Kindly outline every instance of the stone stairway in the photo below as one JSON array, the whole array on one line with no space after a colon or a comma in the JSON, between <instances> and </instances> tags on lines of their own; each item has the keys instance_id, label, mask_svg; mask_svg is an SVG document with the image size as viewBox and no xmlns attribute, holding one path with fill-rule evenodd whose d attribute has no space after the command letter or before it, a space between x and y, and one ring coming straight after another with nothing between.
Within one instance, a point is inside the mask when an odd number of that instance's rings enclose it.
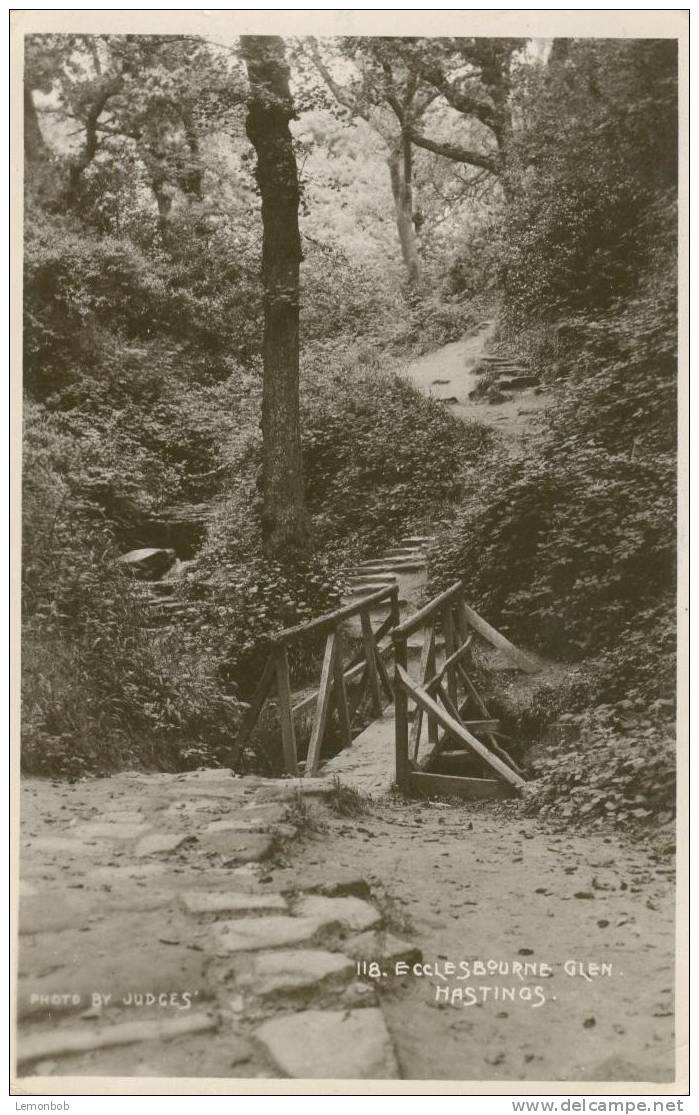
<instances>
[{"instance_id":1,"label":"stone stairway","mask_svg":"<svg viewBox=\"0 0 699 1115\"><path fill-rule=\"evenodd\" d=\"M484 398L500 401L505 392L520 392L530 388L538 388L541 383L540 377L532 372L521 360L504 354L488 354L481 357L476 369L482 377L478 385L469 394L469 399Z\"/></svg>"},{"instance_id":2,"label":"stone stairway","mask_svg":"<svg viewBox=\"0 0 699 1115\"><path fill-rule=\"evenodd\" d=\"M349 574L350 588L343 600L343 604L356 603L358 599L387 586L397 585L399 590L399 604L401 621L417 609L427 581L427 551L435 536L430 535L417 535L404 538L395 548L390 548L377 558L367 560L354 567ZM359 617L354 617L344 625L348 635L361 638L361 626ZM389 614L386 606L379 606L370 613L375 627ZM383 639L382 644L386 648L391 640Z\"/></svg>"},{"instance_id":3,"label":"stone stairway","mask_svg":"<svg viewBox=\"0 0 699 1115\"><path fill-rule=\"evenodd\" d=\"M339 867L332 873L296 873L290 853L292 841L313 815L322 826L337 787L331 780L267 780L216 769L180 774L127 773L76 785L24 782L21 821L21 874L17 1003L19 1077L103 1076L393 1079L401 1075L375 980L365 978L368 960L390 972L397 962L421 960L420 949L390 933L378 900L363 877Z\"/></svg>"}]
</instances>

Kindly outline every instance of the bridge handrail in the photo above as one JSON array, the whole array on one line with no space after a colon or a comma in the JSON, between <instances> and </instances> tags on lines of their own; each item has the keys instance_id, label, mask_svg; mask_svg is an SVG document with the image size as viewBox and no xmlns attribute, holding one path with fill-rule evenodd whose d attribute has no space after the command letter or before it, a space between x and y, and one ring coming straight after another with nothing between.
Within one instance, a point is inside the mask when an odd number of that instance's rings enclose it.
<instances>
[{"instance_id":1,"label":"bridge handrail","mask_svg":"<svg viewBox=\"0 0 699 1115\"><path fill-rule=\"evenodd\" d=\"M433 599L393 629L391 636L394 641L405 639L426 625L427 621L442 612L445 606L459 599L464 590L463 581L457 581L448 589Z\"/></svg>"},{"instance_id":2,"label":"bridge handrail","mask_svg":"<svg viewBox=\"0 0 699 1115\"><path fill-rule=\"evenodd\" d=\"M394 584L365 596L359 598L356 603L348 604L333 612L325 614L312 620L284 629L269 636L269 643L276 646L287 645L298 637L327 630L342 622L370 609L385 600L391 600L398 597L398 585Z\"/></svg>"}]
</instances>

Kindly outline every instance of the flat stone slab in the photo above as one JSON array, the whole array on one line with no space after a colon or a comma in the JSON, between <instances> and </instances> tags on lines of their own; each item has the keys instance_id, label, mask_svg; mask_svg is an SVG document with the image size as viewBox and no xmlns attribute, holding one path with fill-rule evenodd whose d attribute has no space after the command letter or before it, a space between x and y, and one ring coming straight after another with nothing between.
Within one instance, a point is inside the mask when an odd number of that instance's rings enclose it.
<instances>
[{"instance_id":1,"label":"flat stone slab","mask_svg":"<svg viewBox=\"0 0 699 1115\"><path fill-rule=\"evenodd\" d=\"M352 975L355 970L355 964L348 956L319 949L281 949L257 954L253 959L251 969L239 975L236 980L238 985L259 996L305 990L316 987L324 982Z\"/></svg>"},{"instance_id":2,"label":"flat stone slab","mask_svg":"<svg viewBox=\"0 0 699 1115\"><path fill-rule=\"evenodd\" d=\"M270 916L216 922L213 927L214 938L218 955L227 955L238 952L262 950L312 942L324 931L329 931L340 926L322 917Z\"/></svg>"},{"instance_id":3,"label":"flat stone slab","mask_svg":"<svg viewBox=\"0 0 699 1115\"><path fill-rule=\"evenodd\" d=\"M304 796L325 795L332 793L334 789L332 782L322 778L308 778L271 780L258 788L255 794L255 803L292 801L300 794Z\"/></svg>"},{"instance_id":4,"label":"flat stone slab","mask_svg":"<svg viewBox=\"0 0 699 1115\"><path fill-rule=\"evenodd\" d=\"M92 881L107 883L118 883L130 880L145 880L164 873L167 869L166 865L162 863L155 864L139 864L98 866L89 871L88 878Z\"/></svg>"},{"instance_id":5,"label":"flat stone slab","mask_svg":"<svg viewBox=\"0 0 699 1115\"><path fill-rule=\"evenodd\" d=\"M240 815L241 819L245 819L251 817L260 822L264 821L269 824L273 824L284 820L287 814L287 807L280 803L259 804L252 802L243 806Z\"/></svg>"},{"instance_id":6,"label":"flat stone slab","mask_svg":"<svg viewBox=\"0 0 699 1115\"><path fill-rule=\"evenodd\" d=\"M73 929L24 936L20 939L17 1011L20 1018L46 1017L54 1021L67 1013L80 1013L93 1005L93 994L98 993L106 1009L133 1008L132 995L168 995L168 1005L163 1014L180 1013L184 992L189 995L192 1010L211 995L208 979L209 957L204 950L205 932L182 913L178 922L160 912L139 912L116 917L109 915L87 932L77 932Z\"/></svg>"},{"instance_id":7,"label":"flat stone slab","mask_svg":"<svg viewBox=\"0 0 699 1115\"><path fill-rule=\"evenodd\" d=\"M222 913L226 912L238 914L288 912L288 902L281 894L250 894L201 891L185 893L182 898L185 907L190 913L198 914Z\"/></svg>"},{"instance_id":8,"label":"flat stone slab","mask_svg":"<svg viewBox=\"0 0 699 1115\"><path fill-rule=\"evenodd\" d=\"M279 1068L289 1077L320 1079L397 1079L399 1071L390 1037L381 1011L377 1007L357 1010L337 1011L307 1010L266 1022L254 1033Z\"/></svg>"},{"instance_id":9,"label":"flat stone slab","mask_svg":"<svg viewBox=\"0 0 699 1115\"><path fill-rule=\"evenodd\" d=\"M221 798L199 798L186 801L177 799L162 810L162 816L169 818L180 819L187 823L198 820L204 821L209 814L220 818L230 810L231 803Z\"/></svg>"},{"instance_id":10,"label":"flat stone slab","mask_svg":"<svg viewBox=\"0 0 699 1115\"><path fill-rule=\"evenodd\" d=\"M89 839L93 837L115 839L133 839L141 835L149 829L149 825L141 823L120 822L114 821L105 821L84 824L76 828L75 832L80 838Z\"/></svg>"},{"instance_id":11,"label":"flat stone slab","mask_svg":"<svg viewBox=\"0 0 699 1115\"><path fill-rule=\"evenodd\" d=\"M268 831L271 827L271 823L262 819L258 819L250 815L247 819L224 819L211 822L206 826L205 833L229 832L242 833L263 833Z\"/></svg>"},{"instance_id":12,"label":"flat stone slab","mask_svg":"<svg viewBox=\"0 0 699 1115\"><path fill-rule=\"evenodd\" d=\"M240 782L220 783L208 781L196 781L185 785L181 782L173 783L166 787L160 786L159 790L166 790L170 796L176 795L179 800L185 795L189 798L236 799L242 797L243 789Z\"/></svg>"},{"instance_id":13,"label":"flat stone slab","mask_svg":"<svg viewBox=\"0 0 699 1115\"><path fill-rule=\"evenodd\" d=\"M404 961L411 964L422 960L422 952L418 947L387 932L374 930L365 932L343 942L343 948L349 956L355 960L376 961L382 964L391 966L400 961ZM389 966L388 974L392 974Z\"/></svg>"},{"instance_id":14,"label":"flat stone slab","mask_svg":"<svg viewBox=\"0 0 699 1115\"><path fill-rule=\"evenodd\" d=\"M55 1029L22 1036L18 1043L18 1061L23 1062L82 1053L92 1050L156 1040L168 1040L190 1034L202 1033L216 1028L216 1021L207 1014L194 1012L177 1017L160 1020L142 1020L95 1028Z\"/></svg>"},{"instance_id":15,"label":"flat stone slab","mask_svg":"<svg viewBox=\"0 0 699 1115\"><path fill-rule=\"evenodd\" d=\"M200 782L231 783L241 786L242 782L241 778L235 775L229 770L225 768L208 768L200 770L194 771L183 774L175 775L175 781L191 783Z\"/></svg>"},{"instance_id":16,"label":"flat stone slab","mask_svg":"<svg viewBox=\"0 0 699 1115\"><path fill-rule=\"evenodd\" d=\"M239 863L261 861L268 857L274 848L275 840L273 836L269 834L242 833L233 831L219 831L205 833L200 840L202 848L206 851L212 851L226 856L227 860Z\"/></svg>"},{"instance_id":17,"label":"flat stone slab","mask_svg":"<svg viewBox=\"0 0 699 1115\"><path fill-rule=\"evenodd\" d=\"M100 920L103 916L104 905L93 894L77 890L67 890L29 897L20 897L18 931L20 935L27 935L46 932L56 932L73 927L77 928Z\"/></svg>"},{"instance_id":18,"label":"flat stone slab","mask_svg":"<svg viewBox=\"0 0 699 1115\"><path fill-rule=\"evenodd\" d=\"M329 897L314 894L302 897L296 904L295 913L300 917L320 919L329 922L338 922L344 927L357 932L369 929L381 923L382 917L375 907L365 900L353 896L337 897Z\"/></svg>"},{"instance_id":19,"label":"flat stone slab","mask_svg":"<svg viewBox=\"0 0 699 1115\"><path fill-rule=\"evenodd\" d=\"M145 822L145 818L142 812L135 812L105 808L101 811L103 815L103 821L111 823L137 824Z\"/></svg>"},{"instance_id":20,"label":"flat stone slab","mask_svg":"<svg viewBox=\"0 0 699 1115\"><path fill-rule=\"evenodd\" d=\"M170 833L154 833L141 839L135 849L135 855L143 856L174 851L191 839L191 834L187 833L174 834Z\"/></svg>"},{"instance_id":21,"label":"flat stone slab","mask_svg":"<svg viewBox=\"0 0 699 1115\"><path fill-rule=\"evenodd\" d=\"M365 878L354 874L348 871L328 881L324 880L304 886L305 894L315 893L331 897L352 895L362 898L370 898L370 888Z\"/></svg>"},{"instance_id":22,"label":"flat stone slab","mask_svg":"<svg viewBox=\"0 0 699 1115\"><path fill-rule=\"evenodd\" d=\"M120 1045L73 1055L68 1059L39 1060L26 1069L23 1077L35 1073L42 1075L69 1075L73 1077L114 1077L135 1080L146 1078L170 1079L176 1084L184 1078L194 1080L249 1077L256 1072L259 1061L259 1049L252 1042L228 1032L224 1035L211 1031L184 1035L173 1040L150 1040L138 1044Z\"/></svg>"},{"instance_id":23,"label":"flat stone slab","mask_svg":"<svg viewBox=\"0 0 699 1115\"><path fill-rule=\"evenodd\" d=\"M63 857L67 855L94 855L94 850L83 840L73 839L66 837L46 837L33 838L29 843L32 851L39 851L59 854Z\"/></svg>"}]
</instances>

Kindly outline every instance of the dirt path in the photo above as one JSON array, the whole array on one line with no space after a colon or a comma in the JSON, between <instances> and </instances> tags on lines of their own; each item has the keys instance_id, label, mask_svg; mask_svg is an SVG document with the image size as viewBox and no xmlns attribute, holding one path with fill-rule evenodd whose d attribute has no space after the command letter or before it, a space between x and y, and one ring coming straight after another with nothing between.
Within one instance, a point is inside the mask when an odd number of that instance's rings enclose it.
<instances>
[{"instance_id":1,"label":"dirt path","mask_svg":"<svg viewBox=\"0 0 699 1115\"><path fill-rule=\"evenodd\" d=\"M510 965L510 974L458 980L457 976L380 979L383 1006L403 1076L411 1079L609 1081L669 1081L674 1077L673 1010L674 903L671 865L655 862L648 850L608 835L566 835L544 830L534 819L519 817L517 805L484 803L458 805L404 803L387 799L366 816L333 822L322 838L308 838L294 854L294 873L330 872L339 865L352 865L382 896L390 927L419 946L425 963L493 960ZM517 1001L494 1001L492 989L484 1003L460 1002L460 988L516 988ZM554 975L512 976L512 963L549 964ZM522 988L540 986L547 1002L540 1006L518 999ZM436 1000L438 988L456 992L454 1004ZM611 965L611 974L590 974L589 965ZM566 961L575 961L575 976L564 972Z\"/></svg>"},{"instance_id":2,"label":"dirt path","mask_svg":"<svg viewBox=\"0 0 699 1115\"><path fill-rule=\"evenodd\" d=\"M531 388L519 391L509 400L494 405L484 400L472 401L468 395L476 386L480 377L476 370L479 360L489 349L493 341L494 325L490 322L484 324L476 333L426 354L398 370L424 393L449 404L451 411L466 421L478 420L492 426L512 440L516 440L528 431L532 418L545 409L549 398L544 392L538 394Z\"/></svg>"}]
</instances>

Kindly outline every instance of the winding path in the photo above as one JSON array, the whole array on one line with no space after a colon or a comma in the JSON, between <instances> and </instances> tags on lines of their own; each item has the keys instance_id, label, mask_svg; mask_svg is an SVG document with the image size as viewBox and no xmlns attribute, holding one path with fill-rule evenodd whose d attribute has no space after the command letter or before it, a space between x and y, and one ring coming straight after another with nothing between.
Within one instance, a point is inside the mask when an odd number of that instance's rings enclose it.
<instances>
[{"instance_id":1,"label":"winding path","mask_svg":"<svg viewBox=\"0 0 699 1115\"><path fill-rule=\"evenodd\" d=\"M495 328L493 322L485 322L475 333L441 347L398 369L399 373L410 379L423 393L447 403L454 414L466 421L479 421L491 426L506 436L513 442L528 432L532 419L545 408L549 400L546 393L529 388L520 391L506 401L494 404L481 400L475 401L469 398L470 392L477 386L480 376L477 370L480 359L494 342Z\"/></svg>"}]
</instances>

